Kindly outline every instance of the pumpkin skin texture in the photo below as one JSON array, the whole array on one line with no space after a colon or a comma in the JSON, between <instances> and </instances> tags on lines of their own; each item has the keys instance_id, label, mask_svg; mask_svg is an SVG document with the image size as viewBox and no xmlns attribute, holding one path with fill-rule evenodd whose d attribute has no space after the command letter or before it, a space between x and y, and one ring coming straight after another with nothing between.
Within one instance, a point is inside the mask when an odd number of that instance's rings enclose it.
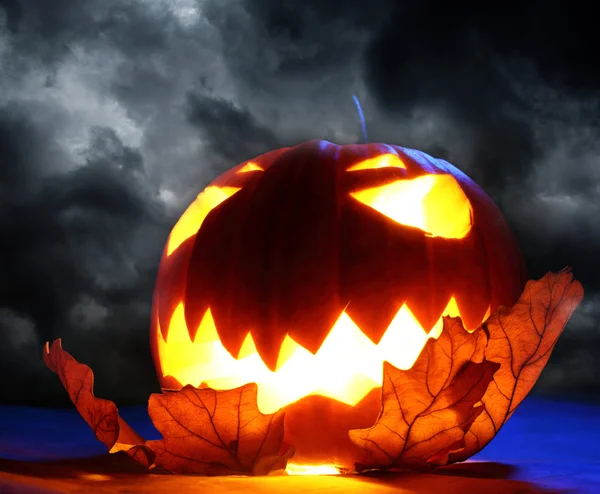
<instances>
[{"instance_id":1,"label":"pumpkin skin texture","mask_svg":"<svg viewBox=\"0 0 600 494\"><path fill-rule=\"evenodd\" d=\"M152 352L162 388L178 388L187 383L165 370L159 339L168 342L175 312L183 304L183 316L190 340L194 340L209 310L221 344L234 359L239 356L250 332L257 354L271 372L278 370L281 347L287 336L313 354L317 354L343 311L375 345L379 343L401 307L406 304L426 334L438 323L451 297L455 300L466 328L475 329L498 305L512 305L518 299L527 280L521 253L501 213L484 191L453 165L418 151L380 143L340 146L324 141L309 141L294 147L276 150L240 164L219 177L208 186L229 191L204 217L199 230L189 231L178 239L174 228L160 263L152 314ZM294 462L317 463L335 461L337 465L350 466L355 450L347 435L348 430L372 427L381 409L380 389L373 389L353 406L322 396L309 395L286 405L286 440L296 447ZM443 221L429 221L435 232L415 226L410 212L397 211L401 218L394 218L366 202L364 191L395 184L400 192L408 183L429 183L464 199L463 220L469 224L453 238ZM436 215L435 211L424 210L424 214Z\"/></svg>"}]
</instances>

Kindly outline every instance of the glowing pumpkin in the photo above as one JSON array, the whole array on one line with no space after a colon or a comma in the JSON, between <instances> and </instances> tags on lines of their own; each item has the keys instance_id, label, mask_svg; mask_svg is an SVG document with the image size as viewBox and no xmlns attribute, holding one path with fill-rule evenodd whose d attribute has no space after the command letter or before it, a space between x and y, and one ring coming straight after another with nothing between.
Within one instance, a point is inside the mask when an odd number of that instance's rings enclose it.
<instances>
[{"instance_id":1,"label":"glowing pumpkin","mask_svg":"<svg viewBox=\"0 0 600 494\"><path fill-rule=\"evenodd\" d=\"M460 316L468 330L473 330L499 305L511 305L519 298L526 280L521 254L499 210L479 186L452 165L418 151L385 144L339 146L325 141L310 141L295 147L276 150L234 167L211 183L192 203L171 232L162 257L153 305L151 344L162 389L177 389L187 384L228 390L250 382L258 383L258 407L265 414L286 407L285 439L296 447L295 463L332 463L347 467L354 447L348 438L348 430L371 427L381 410L382 365L385 360L400 369L410 369L428 339L440 336L443 315Z\"/></svg>"}]
</instances>

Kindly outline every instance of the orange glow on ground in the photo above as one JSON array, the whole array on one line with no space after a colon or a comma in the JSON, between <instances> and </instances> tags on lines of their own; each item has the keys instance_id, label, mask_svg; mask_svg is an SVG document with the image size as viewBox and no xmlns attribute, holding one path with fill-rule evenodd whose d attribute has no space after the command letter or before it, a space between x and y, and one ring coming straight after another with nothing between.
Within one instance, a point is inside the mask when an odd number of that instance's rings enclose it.
<instances>
[{"instance_id":1,"label":"orange glow on ground","mask_svg":"<svg viewBox=\"0 0 600 494\"><path fill-rule=\"evenodd\" d=\"M298 464L288 463L286 469L286 474L291 475L340 475L341 472L335 466L331 464L311 465L302 465Z\"/></svg>"},{"instance_id":2,"label":"orange glow on ground","mask_svg":"<svg viewBox=\"0 0 600 494\"><path fill-rule=\"evenodd\" d=\"M182 385L190 384L197 387L204 383L214 389L232 389L251 382L258 383L258 406L262 413L271 413L305 396L315 394L328 397L350 405L356 405L373 389L382 385L383 362L387 361L399 369L410 369L429 338L438 338L443 328L442 316L427 336L408 307L403 305L394 318L378 345L374 344L360 329L344 311L340 315L318 352L314 355L288 336L284 340L275 373L267 368L257 351L252 337L249 332L236 359L221 344L210 309L205 313L193 342L190 338L184 315L184 307L182 302L173 313L166 342L159 327L156 334L158 352L164 376L172 376ZM455 299L451 298L443 314L454 317L461 315Z\"/></svg>"},{"instance_id":3,"label":"orange glow on ground","mask_svg":"<svg viewBox=\"0 0 600 494\"><path fill-rule=\"evenodd\" d=\"M455 179L450 175L424 175L411 180L398 180L380 187L375 187L351 193L352 197L399 223L408 226L416 227L426 232L429 236L458 239L463 238L469 233L472 223L472 210L470 202Z\"/></svg>"}]
</instances>

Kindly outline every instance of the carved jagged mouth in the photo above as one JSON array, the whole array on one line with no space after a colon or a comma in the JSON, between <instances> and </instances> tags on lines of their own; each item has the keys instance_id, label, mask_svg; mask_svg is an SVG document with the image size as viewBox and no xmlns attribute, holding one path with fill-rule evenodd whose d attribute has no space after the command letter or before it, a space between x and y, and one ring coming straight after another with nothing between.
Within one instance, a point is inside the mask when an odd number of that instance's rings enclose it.
<instances>
[{"instance_id":1,"label":"carved jagged mouth","mask_svg":"<svg viewBox=\"0 0 600 494\"><path fill-rule=\"evenodd\" d=\"M221 344L210 310L206 313L193 341L185 322L183 303L178 306L172 316L166 341L159 327L156 334L163 376L170 376L183 385L190 384L194 386L206 385L214 389L231 389L253 381L258 383L258 406L263 413L271 413L307 395L316 394L326 396L350 405L355 405L373 389L381 386L383 362L388 361L397 368L406 369L411 367L429 338L438 338L443 328L442 314L453 317L460 316L460 311L453 297L428 335L421 327L406 304L402 306L378 344L374 344L343 311L318 351L313 354L286 335L280 350L276 371L270 371L257 352L251 333L247 335L238 355L233 356Z\"/></svg>"}]
</instances>

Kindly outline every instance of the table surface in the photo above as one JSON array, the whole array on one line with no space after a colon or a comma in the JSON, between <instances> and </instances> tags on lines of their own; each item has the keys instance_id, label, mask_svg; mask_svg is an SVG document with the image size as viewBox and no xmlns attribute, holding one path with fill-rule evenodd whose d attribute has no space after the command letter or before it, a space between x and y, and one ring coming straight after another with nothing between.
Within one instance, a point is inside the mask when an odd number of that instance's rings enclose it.
<instances>
[{"instance_id":1,"label":"table surface","mask_svg":"<svg viewBox=\"0 0 600 494\"><path fill-rule=\"evenodd\" d=\"M126 457L107 455L104 446L96 440L89 428L74 409L56 410L22 407L0 407L0 493L33 493L46 494L59 492L78 493L184 492L189 493L272 493L291 494L321 491L328 494L370 492L379 494L392 493L429 493L444 494L480 492L506 494L510 493L565 492L600 494L600 405L532 398L524 402L490 445L468 462L439 470L439 474L382 474L366 476L277 477L257 478L224 477L218 478L149 474ZM146 439L159 438L143 406L120 409L121 415Z\"/></svg>"}]
</instances>

